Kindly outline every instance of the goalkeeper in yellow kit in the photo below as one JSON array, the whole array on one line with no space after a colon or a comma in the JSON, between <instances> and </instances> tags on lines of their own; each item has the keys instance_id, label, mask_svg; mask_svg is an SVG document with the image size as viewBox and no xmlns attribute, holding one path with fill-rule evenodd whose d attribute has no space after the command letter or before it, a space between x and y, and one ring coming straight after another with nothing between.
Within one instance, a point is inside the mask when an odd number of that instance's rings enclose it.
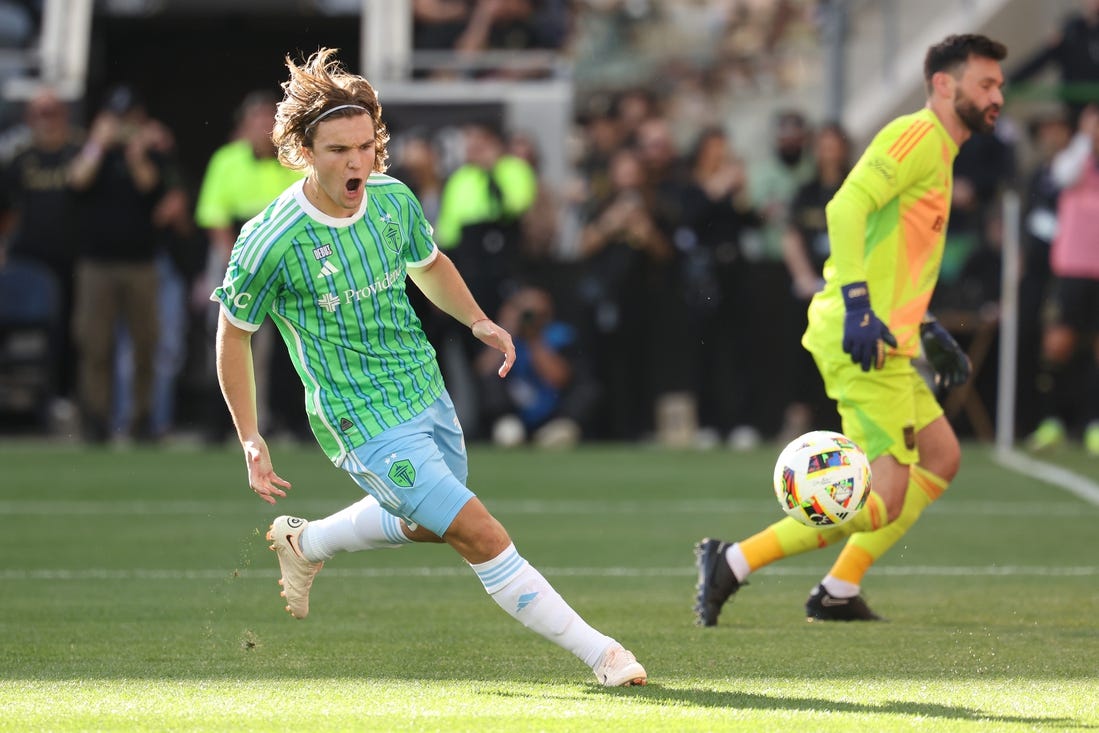
<instances>
[{"instance_id":1,"label":"goalkeeper in yellow kit","mask_svg":"<svg viewBox=\"0 0 1099 733\"><path fill-rule=\"evenodd\" d=\"M826 209L831 254L824 267L825 286L809 305L807 329L801 342L815 358L830 397L836 401L845 433L863 447L871 461L874 488L862 512L840 527L812 528L787 518L738 543L706 538L695 546L699 577L695 609L699 625L715 626L723 605L753 571L777 560L849 538L831 570L812 591L805 607L809 620L880 620L860 596L861 580L874 561L886 552L946 488L958 471L961 447L931 390L911 362L922 346L942 388L965 382L971 370L967 356L927 310L939 274L952 191L952 166L960 146L975 132L992 132L1002 104L1004 45L981 35L952 35L927 50L924 69L928 100L924 109L889 122L875 137Z\"/></svg>"}]
</instances>

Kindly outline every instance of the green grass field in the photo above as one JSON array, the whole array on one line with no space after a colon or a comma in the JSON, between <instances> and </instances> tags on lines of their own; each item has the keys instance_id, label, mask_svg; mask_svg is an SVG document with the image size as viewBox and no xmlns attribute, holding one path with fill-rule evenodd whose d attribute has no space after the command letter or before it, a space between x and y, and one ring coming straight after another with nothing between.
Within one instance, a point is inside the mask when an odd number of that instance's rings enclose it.
<instances>
[{"instance_id":1,"label":"green grass field","mask_svg":"<svg viewBox=\"0 0 1099 733\"><path fill-rule=\"evenodd\" d=\"M509 529L519 549L588 621L632 648L651 674L648 687L607 690L596 686L588 669L564 651L525 630L495 606L466 565L446 546L422 546L336 557L317 578L309 620L289 618L276 591L277 563L262 536L274 513L322 516L359 498L358 489L316 449L275 445L276 469L296 486L274 511L249 493L239 452L174 449L93 452L10 442L0 446L0 731L399 731L973 731L1079 731L1099 729L1099 506L995 465L985 448L967 445L962 473L950 491L873 571L864 590L872 606L891 621L880 625L806 624L804 597L836 556L833 548L786 560L754 576L713 630L692 626L693 543L706 534L739 539L781 516L769 486L776 446L744 453L593 447L566 453L471 451L471 485ZM1058 460L1095 480L1099 463L1067 451Z\"/></svg>"}]
</instances>

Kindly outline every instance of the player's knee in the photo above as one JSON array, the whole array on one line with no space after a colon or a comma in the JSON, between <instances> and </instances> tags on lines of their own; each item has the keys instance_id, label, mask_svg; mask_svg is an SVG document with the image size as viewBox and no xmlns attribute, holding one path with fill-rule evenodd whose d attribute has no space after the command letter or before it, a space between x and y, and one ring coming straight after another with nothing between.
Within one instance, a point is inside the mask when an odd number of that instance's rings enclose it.
<instances>
[{"instance_id":1,"label":"player's knee","mask_svg":"<svg viewBox=\"0 0 1099 733\"><path fill-rule=\"evenodd\" d=\"M402 519L402 530L406 536L414 542L431 543L441 543L445 541L433 532L420 525L414 525L411 527Z\"/></svg>"},{"instance_id":2,"label":"player's knee","mask_svg":"<svg viewBox=\"0 0 1099 733\"><path fill-rule=\"evenodd\" d=\"M892 523L899 517L902 511L904 503L904 491L898 495L894 495L883 497L886 508L886 524Z\"/></svg>"},{"instance_id":3,"label":"player's knee","mask_svg":"<svg viewBox=\"0 0 1099 733\"><path fill-rule=\"evenodd\" d=\"M921 454L920 466L925 470L949 483L954 479L960 469L961 461L961 449L959 444L956 441L939 446L935 452L925 456Z\"/></svg>"},{"instance_id":4,"label":"player's knee","mask_svg":"<svg viewBox=\"0 0 1099 733\"><path fill-rule=\"evenodd\" d=\"M883 455L874 460L871 464L873 477L872 482L872 489L880 498L884 505L886 522L892 522L900 513L903 506L909 478L909 466L900 463L893 457L889 455Z\"/></svg>"},{"instance_id":5,"label":"player's knee","mask_svg":"<svg viewBox=\"0 0 1099 733\"><path fill-rule=\"evenodd\" d=\"M889 523L895 520L900 514L903 507L907 487L906 472L894 475L875 477L873 489L881 498L886 512L885 523Z\"/></svg>"},{"instance_id":6,"label":"player's knee","mask_svg":"<svg viewBox=\"0 0 1099 733\"><path fill-rule=\"evenodd\" d=\"M511 540L503 526L492 516L479 500L473 499L460 511L444 534L444 540L452 546L463 558L472 563L486 562L496 557L511 544Z\"/></svg>"}]
</instances>

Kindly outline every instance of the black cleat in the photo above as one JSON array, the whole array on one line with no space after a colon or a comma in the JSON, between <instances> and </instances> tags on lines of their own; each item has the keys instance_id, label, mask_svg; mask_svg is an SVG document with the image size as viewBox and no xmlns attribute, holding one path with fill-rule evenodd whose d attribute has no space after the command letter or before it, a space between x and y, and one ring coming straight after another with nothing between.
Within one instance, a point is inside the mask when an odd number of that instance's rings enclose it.
<instances>
[{"instance_id":1,"label":"black cleat","mask_svg":"<svg viewBox=\"0 0 1099 733\"><path fill-rule=\"evenodd\" d=\"M723 605L743 584L737 580L726 560L725 554L727 549L732 544L716 539L705 538L695 546L696 564L698 568L698 580L695 610L697 625L707 627L716 626Z\"/></svg>"},{"instance_id":2,"label":"black cleat","mask_svg":"<svg viewBox=\"0 0 1099 733\"><path fill-rule=\"evenodd\" d=\"M819 583L812 591L805 605L808 621L884 621L884 619L872 611L860 595L849 598L838 598L829 594Z\"/></svg>"}]
</instances>

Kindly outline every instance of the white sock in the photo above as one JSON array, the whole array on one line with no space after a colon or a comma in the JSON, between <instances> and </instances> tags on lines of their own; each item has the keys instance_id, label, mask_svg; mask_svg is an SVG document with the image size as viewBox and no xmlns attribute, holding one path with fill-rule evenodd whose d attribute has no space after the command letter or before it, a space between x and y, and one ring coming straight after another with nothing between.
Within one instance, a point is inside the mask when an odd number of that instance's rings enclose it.
<instances>
[{"instance_id":1,"label":"white sock","mask_svg":"<svg viewBox=\"0 0 1099 733\"><path fill-rule=\"evenodd\" d=\"M725 558L738 582L742 582L747 578L751 571L749 564L740 547L740 543L735 543L726 550Z\"/></svg>"},{"instance_id":2,"label":"white sock","mask_svg":"<svg viewBox=\"0 0 1099 733\"><path fill-rule=\"evenodd\" d=\"M311 562L326 561L340 551L353 551L394 548L413 542L403 532L400 519L384 510L372 496L368 496L360 501L326 518L310 521L300 537L302 555Z\"/></svg>"},{"instance_id":3,"label":"white sock","mask_svg":"<svg viewBox=\"0 0 1099 733\"><path fill-rule=\"evenodd\" d=\"M828 593L830 595L836 598L852 598L858 595L860 590L860 585L838 579L829 574L822 580L821 584Z\"/></svg>"},{"instance_id":4,"label":"white sock","mask_svg":"<svg viewBox=\"0 0 1099 733\"><path fill-rule=\"evenodd\" d=\"M528 628L571 652L594 669L606 649L614 640L592 628L570 607L542 575L519 555L513 544L508 546L500 555L484 563L471 565L483 584L486 591L498 605Z\"/></svg>"}]
</instances>

